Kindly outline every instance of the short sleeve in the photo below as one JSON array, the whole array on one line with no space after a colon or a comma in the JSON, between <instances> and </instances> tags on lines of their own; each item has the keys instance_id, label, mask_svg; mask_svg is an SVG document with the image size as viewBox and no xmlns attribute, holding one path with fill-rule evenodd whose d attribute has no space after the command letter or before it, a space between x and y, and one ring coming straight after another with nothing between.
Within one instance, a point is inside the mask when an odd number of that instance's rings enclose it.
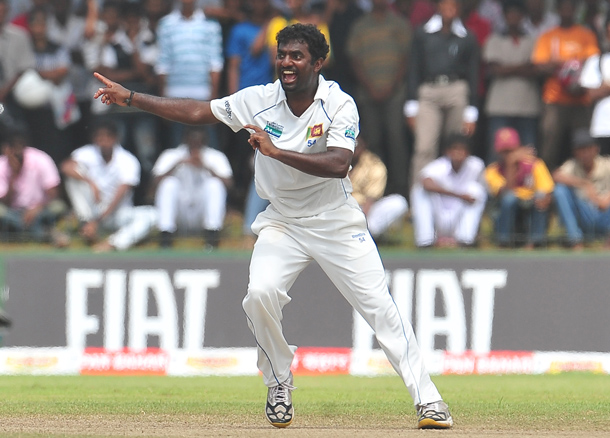
<instances>
[{"instance_id":1,"label":"short sleeve","mask_svg":"<svg viewBox=\"0 0 610 438\"><path fill-rule=\"evenodd\" d=\"M217 99L212 100L210 104L212 112L217 119L229 127L235 132L243 129L244 125L249 123L250 118L248 114L246 102L250 99L250 101L257 101L261 98L254 90L258 87L250 87L239 91L232 95Z\"/></svg>"},{"instance_id":2,"label":"short sleeve","mask_svg":"<svg viewBox=\"0 0 610 438\"><path fill-rule=\"evenodd\" d=\"M154 177L158 177L165 174L175 166L179 160L179 158L176 153L174 149L170 149L163 152L159 157L155 163L151 172Z\"/></svg>"},{"instance_id":3,"label":"short sleeve","mask_svg":"<svg viewBox=\"0 0 610 438\"><path fill-rule=\"evenodd\" d=\"M359 133L359 115L355 104L353 100L349 98L340 108L335 115L328 130L327 147L340 147L354 151L355 147L355 140Z\"/></svg>"},{"instance_id":4,"label":"short sleeve","mask_svg":"<svg viewBox=\"0 0 610 438\"><path fill-rule=\"evenodd\" d=\"M595 55L588 58L585 63L581 72L579 80L580 85L585 88L591 89L595 89L599 88L602 84L602 80L601 73L599 67L599 55Z\"/></svg>"},{"instance_id":5,"label":"short sleeve","mask_svg":"<svg viewBox=\"0 0 610 438\"><path fill-rule=\"evenodd\" d=\"M140 181L140 166L138 161L136 157L129 153L127 153L128 155L121 160L121 173L120 178L122 184L126 184L134 187L138 185Z\"/></svg>"},{"instance_id":6,"label":"short sleeve","mask_svg":"<svg viewBox=\"0 0 610 438\"><path fill-rule=\"evenodd\" d=\"M44 190L47 190L58 186L61 182L58 170L55 164L50 156L43 152L40 155L38 159L39 161L40 179L41 185Z\"/></svg>"},{"instance_id":7,"label":"short sleeve","mask_svg":"<svg viewBox=\"0 0 610 438\"><path fill-rule=\"evenodd\" d=\"M535 44L531 59L532 63L537 64L543 64L548 62L551 60L551 56L549 44L549 38L550 38L548 34L542 34L539 38Z\"/></svg>"}]
</instances>

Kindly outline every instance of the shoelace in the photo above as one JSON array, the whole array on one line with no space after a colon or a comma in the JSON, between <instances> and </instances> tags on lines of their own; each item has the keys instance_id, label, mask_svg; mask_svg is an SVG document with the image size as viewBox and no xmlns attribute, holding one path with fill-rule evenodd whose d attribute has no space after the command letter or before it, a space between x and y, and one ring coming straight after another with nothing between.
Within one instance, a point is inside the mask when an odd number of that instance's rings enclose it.
<instances>
[{"instance_id":1,"label":"shoelace","mask_svg":"<svg viewBox=\"0 0 610 438\"><path fill-rule=\"evenodd\" d=\"M287 383L284 383L272 388L272 392L271 394L274 401L278 403L286 403L289 398L289 392L297 388Z\"/></svg>"}]
</instances>

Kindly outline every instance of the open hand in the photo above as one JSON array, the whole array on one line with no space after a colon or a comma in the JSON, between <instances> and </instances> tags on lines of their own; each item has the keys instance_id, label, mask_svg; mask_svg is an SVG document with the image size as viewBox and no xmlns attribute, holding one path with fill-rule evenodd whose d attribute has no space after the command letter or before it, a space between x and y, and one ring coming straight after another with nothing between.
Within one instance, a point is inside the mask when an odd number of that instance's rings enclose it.
<instances>
[{"instance_id":1,"label":"open hand","mask_svg":"<svg viewBox=\"0 0 610 438\"><path fill-rule=\"evenodd\" d=\"M127 100L130 96L130 91L119 84L110 80L97 72L94 72L94 77L104 84L104 87L100 87L93 96L96 99L100 99L102 103L109 105L113 103L122 106L127 106Z\"/></svg>"}]
</instances>

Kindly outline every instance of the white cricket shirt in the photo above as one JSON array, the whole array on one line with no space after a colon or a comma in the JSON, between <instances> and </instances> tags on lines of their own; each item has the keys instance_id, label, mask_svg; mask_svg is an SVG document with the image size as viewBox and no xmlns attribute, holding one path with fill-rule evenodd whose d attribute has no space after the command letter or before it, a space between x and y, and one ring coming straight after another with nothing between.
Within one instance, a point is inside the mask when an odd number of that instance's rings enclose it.
<instances>
[{"instance_id":1,"label":"white cricket shirt","mask_svg":"<svg viewBox=\"0 0 610 438\"><path fill-rule=\"evenodd\" d=\"M186 195L199 195L194 190L204 179L213 177L209 170L186 164L178 166L172 174L181 182L183 189L187 191ZM206 146L200 149L200 157L203 164L221 178L232 178L232 169L228 159L224 153ZM189 158L190 153L187 145L181 143L178 147L166 150L158 158L152 170L152 174L157 177L165 174L181 161ZM194 189L189 191L190 188Z\"/></svg>"},{"instance_id":2,"label":"white cricket shirt","mask_svg":"<svg viewBox=\"0 0 610 438\"><path fill-rule=\"evenodd\" d=\"M101 204L106 205L112 200L119 186L125 184L129 185L133 187L137 186L140 180L140 164L135 156L118 144L114 146L112 157L110 162L106 163L101 154L99 147L91 144L79 148L72 152L71 157L78 164L80 169L95 183L101 193ZM132 191L122 199L120 206L133 206Z\"/></svg>"},{"instance_id":3,"label":"white cricket shirt","mask_svg":"<svg viewBox=\"0 0 610 438\"><path fill-rule=\"evenodd\" d=\"M285 93L278 79L272 84L249 87L227 97L211 101L211 108L216 118L237 132L247 124L255 125L266 131L277 148L306 154L326 152L327 147L341 147L353 151L359 128L359 118L357 108L354 101L348 94L344 93L336 82L326 80L320 75L318 88L313 103L300 117L296 117L288 106ZM346 202L352 189L348 178L321 178L303 172L256 152L255 161L255 181L258 194L263 198L269 200L274 208L286 217L308 217L336 208Z\"/></svg>"}]
</instances>

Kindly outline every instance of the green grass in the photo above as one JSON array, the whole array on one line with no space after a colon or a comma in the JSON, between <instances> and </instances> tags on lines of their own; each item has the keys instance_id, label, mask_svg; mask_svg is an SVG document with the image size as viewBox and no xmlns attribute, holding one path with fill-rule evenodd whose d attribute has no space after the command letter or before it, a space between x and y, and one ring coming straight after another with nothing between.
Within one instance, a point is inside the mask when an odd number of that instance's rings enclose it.
<instances>
[{"instance_id":1,"label":"green grass","mask_svg":"<svg viewBox=\"0 0 610 438\"><path fill-rule=\"evenodd\" d=\"M259 377L214 377L192 378L152 377L99 377L95 376L51 377L0 376L0 436L56 436L58 418L63 427L60 431L62 436L79 436L79 419L87 418L94 422L114 421L114 434L120 434L122 425L148 421L165 424L178 436L185 423L206 430L217 428L222 430L238 424L241 429L259 429L266 425L262 412L266 391ZM610 379L607 375L568 373L557 375L520 376L438 376L433 379L453 411L457 429L478 433L488 431L573 431L610 432ZM297 376L294 383L299 387L294 396L298 427L315 428L384 430L413 429L415 424L415 415L407 391L397 377L362 378L347 376L329 376L319 377ZM36 435L16 434L13 424L20 424L19 429Z\"/></svg>"}]
</instances>

